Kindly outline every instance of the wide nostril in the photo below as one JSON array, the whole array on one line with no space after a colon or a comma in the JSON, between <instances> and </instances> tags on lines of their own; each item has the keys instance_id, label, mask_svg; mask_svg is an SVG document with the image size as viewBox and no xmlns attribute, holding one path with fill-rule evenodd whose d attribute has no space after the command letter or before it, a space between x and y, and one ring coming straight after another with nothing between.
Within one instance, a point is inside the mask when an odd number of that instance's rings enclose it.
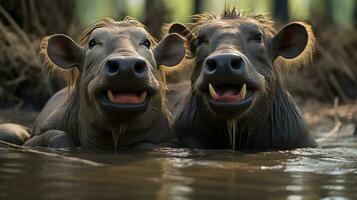
<instances>
[{"instance_id":1,"label":"wide nostril","mask_svg":"<svg viewBox=\"0 0 357 200\"><path fill-rule=\"evenodd\" d=\"M135 64L134 65L134 69L136 73L140 74L145 72L147 68L146 62L142 60L138 61L137 60Z\"/></svg>"},{"instance_id":2,"label":"wide nostril","mask_svg":"<svg viewBox=\"0 0 357 200\"><path fill-rule=\"evenodd\" d=\"M236 70L240 69L243 61L244 60L240 57L235 57L231 60L231 64L230 62L232 68Z\"/></svg>"},{"instance_id":3,"label":"wide nostril","mask_svg":"<svg viewBox=\"0 0 357 200\"><path fill-rule=\"evenodd\" d=\"M107 60L107 65L106 70L108 73L112 75L117 73L119 70L119 62L118 62L114 60L109 60L108 62Z\"/></svg>"},{"instance_id":4,"label":"wide nostril","mask_svg":"<svg viewBox=\"0 0 357 200\"><path fill-rule=\"evenodd\" d=\"M216 70L217 66L217 62L213 59L207 59L206 62L206 69L210 72L212 72Z\"/></svg>"}]
</instances>

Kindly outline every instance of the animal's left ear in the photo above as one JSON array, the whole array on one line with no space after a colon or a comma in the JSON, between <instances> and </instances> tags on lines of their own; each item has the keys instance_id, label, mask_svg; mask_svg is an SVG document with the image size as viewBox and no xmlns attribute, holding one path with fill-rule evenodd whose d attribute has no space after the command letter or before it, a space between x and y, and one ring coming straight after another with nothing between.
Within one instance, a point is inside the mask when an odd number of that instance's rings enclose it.
<instances>
[{"instance_id":1,"label":"animal's left ear","mask_svg":"<svg viewBox=\"0 0 357 200\"><path fill-rule=\"evenodd\" d=\"M275 60L279 56L288 59L292 59L297 57L304 52L305 48L309 45L309 41L313 41L314 37L310 26L306 24L298 22L294 22L287 25L279 32L277 34L272 40L273 54ZM305 53L310 53L309 51Z\"/></svg>"},{"instance_id":2,"label":"animal's left ear","mask_svg":"<svg viewBox=\"0 0 357 200\"><path fill-rule=\"evenodd\" d=\"M179 35L175 33L173 33L168 35L162 40L160 42L156 47L154 50L154 54L156 61L158 65L173 66L179 64L184 57L185 55L184 39Z\"/></svg>"}]
</instances>

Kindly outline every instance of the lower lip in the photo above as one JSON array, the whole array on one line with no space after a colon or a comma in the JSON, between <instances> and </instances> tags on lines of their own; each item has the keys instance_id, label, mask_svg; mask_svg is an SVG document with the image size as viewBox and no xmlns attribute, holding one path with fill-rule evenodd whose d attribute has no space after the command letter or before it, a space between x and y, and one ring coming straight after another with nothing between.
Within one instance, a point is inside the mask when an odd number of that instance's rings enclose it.
<instances>
[{"instance_id":1,"label":"lower lip","mask_svg":"<svg viewBox=\"0 0 357 200\"><path fill-rule=\"evenodd\" d=\"M235 100L238 98L234 96L234 97L229 96L225 97L221 97L219 100L213 99L210 95L209 97L209 101L213 102L211 103L228 104L236 105L245 104L253 101L254 97L254 93L250 95L248 95L242 100Z\"/></svg>"},{"instance_id":2,"label":"lower lip","mask_svg":"<svg viewBox=\"0 0 357 200\"><path fill-rule=\"evenodd\" d=\"M114 103L111 102L106 95L103 95L99 97L100 106L106 109L113 110L118 110L118 111L122 110L126 110L130 111L131 110L135 110L139 109L146 108L150 98L150 96L147 96L143 102L139 103L124 103L120 104Z\"/></svg>"},{"instance_id":3,"label":"lower lip","mask_svg":"<svg viewBox=\"0 0 357 200\"><path fill-rule=\"evenodd\" d=\"M212 97L208 98L208 104L210 108L215 113L225 118L232 118L237 117L244 113L249 109L252 104L254 100L254 95L250 95L250 96L241 101L226 102L222 101L216 101L211 98Z\"/></svg>"},{"instance_id":4,"label":"lower lip","mask_svg":"<svg viewBox=\"0 0 357 200\"><path fill-rule=\"evenodd\" d=\"M109 93L108 91L108 98L111 103L116 104L140 104L144 101L145 101L146 96L147 93L144 94L144 91L142 94L138 95L135 93L125 93L117 94ZM142 95L146 95L145 96L141 97Z\"/></svg>"}]
</instances>

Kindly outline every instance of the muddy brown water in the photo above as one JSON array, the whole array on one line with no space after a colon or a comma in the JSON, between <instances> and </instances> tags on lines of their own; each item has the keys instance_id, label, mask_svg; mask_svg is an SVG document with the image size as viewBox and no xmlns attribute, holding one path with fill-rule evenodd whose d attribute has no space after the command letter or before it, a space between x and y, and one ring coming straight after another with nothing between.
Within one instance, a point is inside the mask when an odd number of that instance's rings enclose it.
<instances>
[{"instance_id":1,"label":"muddy brown water","mask_svg":"<svg viewBox=\"0 0 357 200\"><path fill-rule=\"evenodd\" d=\"M32 152L27 152L0 144L0 200L15 199L29 199L33 200L50 199L156 199L188 200L193 199L286 199L292 200L309 199L357 199L357 137L352 134L355 127L345 126L339 136L326 134L326 130L316 134L320 147L283 151L259 152L236 152L229 150L164 149L145 152L102 152L80 149L62 149L58 150L42 148L33 149L48 154L40 154Z\"/></svg>"}]
</instances>

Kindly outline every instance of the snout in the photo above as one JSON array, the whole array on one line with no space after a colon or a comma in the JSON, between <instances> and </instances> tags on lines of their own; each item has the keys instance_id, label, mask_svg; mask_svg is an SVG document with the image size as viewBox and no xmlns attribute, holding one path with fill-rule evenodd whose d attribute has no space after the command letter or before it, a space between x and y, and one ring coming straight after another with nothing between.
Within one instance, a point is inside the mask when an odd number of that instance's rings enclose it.
<instances>
[{"instance_id":1,"label":"snout","mask_svg":"<svg viewBox=\"0 0 357 200\"><path fill-rule=\"evenodd\" d=\"M248 60L242 55L238 53L223 53L215 53L207 57L203 64L202 82L198 85L202 93L207 94L208 103L212 110L217 113L226 116L233 116L242 113L247 110L248 110L254 101L255 95L262 86L262 82L263 77L256 72L249 64Z\"/></svg>"},{"instance_id":2,"label":"snout","mask_svg":"<svg viewBox=\"0 0 357 200\"><path fill-rule=\"evenodd\" d=\"M213 77L218 75L233 76L241 76L245 74L246 72L246 65L242 57L236 54L230 53L224 53L220 54L212 55L206 59L205 64L204 76L208 78Z\"/></svg>"},{"instance_id":3,"label":"snout","mask_svg":"<svg viewBox=\"0 0 357 200\"><path fill-rule=\"evenodd\" d=\"M136 57L114 57L107 60L104 67L104 75L106 79L112 79L127 78L133 80L133 79L137 80L144 79L147 75L148 71L148 67L144 59Z\"/></svg>"},{"instance_id":4,"label":"snout","mask_svg":"<svg viewBox=\"0 0 357 200\"><path fill-rule=\"evenodd\" d=\"M150 80L150 67L146 60L138 56L112 56L105 61L101 73L101 80L98 87L97 94L98 94L101 107L106 110L123 113L124 112L131 115L138 115L146 111L147 107L151 96L156 94L159 89L158 85Z\"/></svg>"}]
</instances>

